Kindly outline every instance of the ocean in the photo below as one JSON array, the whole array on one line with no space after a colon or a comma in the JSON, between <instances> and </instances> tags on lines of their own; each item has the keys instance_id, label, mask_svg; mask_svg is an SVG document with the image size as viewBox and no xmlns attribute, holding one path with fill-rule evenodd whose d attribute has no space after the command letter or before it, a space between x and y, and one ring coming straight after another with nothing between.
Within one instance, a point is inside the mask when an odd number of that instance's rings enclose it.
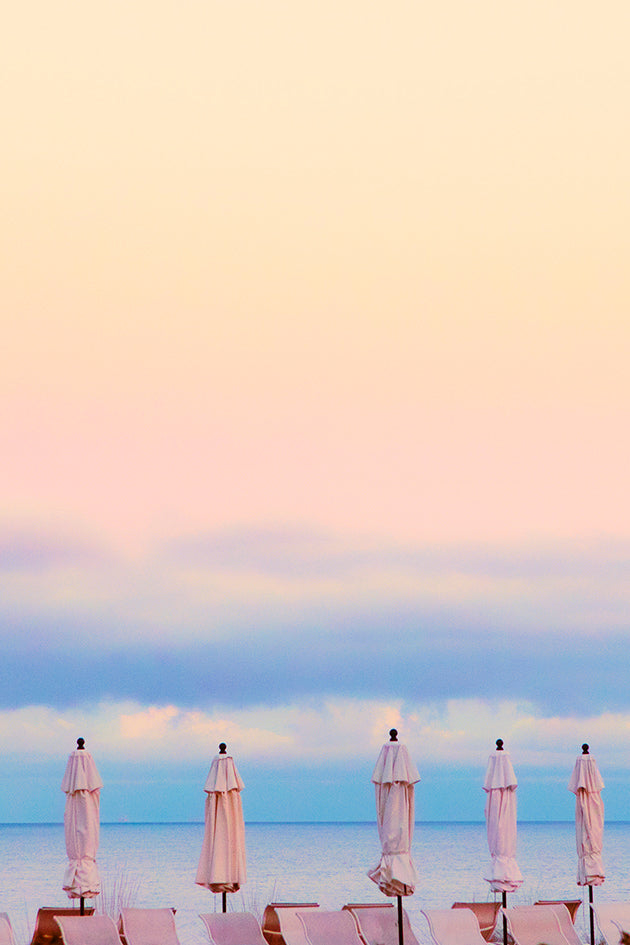
<instances>
[{"instance_id":1,"label":"ocean","mask_svg":"<svg viewBox=\"0 0 630 945\"><path fill-rule=\"evenodd\" d=\"M379 861L380 851L375 823L313 823L285 824L251 823L246 825L248 880L239 893L228 896L228 907L261 914L268 901L318 901L323 908L339 908L346 902L383 902L383 897L365 873ZM194 883L204 824L124 824L102 824L98 860L103 886L102 901L115 908L121 892L129 897L128 906L175 906L177 928L182 945L208 944L198 914L220 909L220 898ZM414 895L403 902L422 945L429 942L427 926L421 908L447 908L456 900L484 901L493 897L482 877L489 860L484 823L418 823L415 830L412 852L420 880ZM18 945L29 945L38 906L69 904L61 886L66 860L63 825L0 825L0 910L9 913ZM525 880L520 890L509 897L509 904L533 902L538 898L582 898L582 890L575 884L576 860L574 824L570 823L519 823L517 859ZM606 824L603 855L606 872L605 886L595 889L596 900L630 900L630 823ZM581 909L576 926L587 938Z\"/></svg>"}]
</instances>

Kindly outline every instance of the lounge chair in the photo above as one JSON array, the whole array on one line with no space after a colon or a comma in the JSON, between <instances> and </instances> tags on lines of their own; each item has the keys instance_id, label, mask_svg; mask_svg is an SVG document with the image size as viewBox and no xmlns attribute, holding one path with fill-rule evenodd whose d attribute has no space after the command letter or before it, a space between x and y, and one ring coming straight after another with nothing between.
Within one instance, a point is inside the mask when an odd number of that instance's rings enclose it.
<instances>
[{"instance_id":1,"label":"lounge chair","mask_svg":"<svg viewBox=\"0 0 630 945\"><path fill-rule=\"evenodd\" d=\"M509 931L516 945L539 945L543 943L547 945L575 945L574 941L570 942L562 931L560 920L556 912L556 906L541 906L529 905L527 906L518 906L501 910L506 917ZM570 924L569 912L565 906L566 918Z\"/></svg>"},{"instance_id":2,"label":"lounge chair","mask_svg":"<svg viewBox=\"0 0 630 945\"><path fill-rule=\"evenodd\" d=\"M200 914L201 919L206 927L211 945L266 945L261 928L255 916L248 912L230 912L226 913L212 913Z\"/></svg>"},{"instance_id":3,"label":"lounge chair","mask_svg":"<svg viewBox=\"0 0 630 945\"><path fill-rule=\"evenodd\" d=\"M581 940L575 928L568 908L564 902L556 902L542 903L534 903L533 908L551 909L554 913L559 922L560 928L564 936L571 945L582 945ZM518 906L514 908L523 908Z\"/></svg>"},{"instance_id":4,"label":"lounge chair","mask_svg":"<svg viewBox=\"0 0 630 945\"><path fill-rule=\"evenodd\" d=\"M80 916L78 905L77 907L42 907L38 909L31 945L61 945L62 940L59 926L55 920L55 916L68 916L75 917ZM94 915L94 908L91 907L84 907L84 915Z\"/></svg>"},{"instance_id":5,"label":"lounge chair","mask_svg":"<svg viewBox=\"0 0 630 945\"><path fill-rule=\"evenodd\" d=\"M593 911L599 930L607 945L618 945L621 931L630 931L630 902L622 901L611 901L609 902L602 902L592 906Z\"/></svg>"},{"instance_id":6,"label":"lounge chair","mask_svg":"<svg viewBox=\"0 0 630 945\"><path fill-rule=\"evenodd\" d=\"M573 899L571 900L539 900L534 903L534 905L553 905L561 903L566 906L569 912L572 922L575 923L577 914L582 903L582 899Z\"/></svg>"},{"instance_id":7,"label":"lounge chair","mask_svg":"<svg viewBox=\"0 0 630 945\"><path fill-rule=\"evenodd\" d=\"M486 945L486 941L481 934L478 921L472 910L464 908L441 910L421 910L428 922L430 934L435 945Z\"/></svg>"},{"instance_id":8,"label":"lounge chair","mask_svg":"<svg viewBox=\"0 0 630 945\"><path fill-rule=\"evenodd\" d=\"M353 903L344 905L343 910L347 910L352 914L360 936L366 945L399 945L397 910L391 902L373 904ZM403 929L405 945L420 945L412 929L407 913L403 909Z\"/></svg>"},{"instance_id":9,"label":"lounge chair","mask_svg":"<svg viewBox=\"0 0 630 945\"><path fill-rule=\"evenodd\" d=\"M263 916L262 927L263 935L269 945L309 945L306 936L303 924L296 914L299 911L319 908L319 904L314 902L295 903L273 902L266 906Z\"/></svg>"},{"instance_id":10,"label":"lounge chair","mask_svg":"<svg viewBox=\"0 0 630 945\"><path fill-rule=\"evenodd\" d=\"M500 901L488 901L484 902L454 902L451 909L466 908L471 910L476 916L482 936L487 941L491 941L496 927L499 910L501 906Z\"/></svg>"},{"instance_id":11,"label":"lounge chair","mask_svg":"<svg viewBox=\"0 0 630 945\"><path fill-rule=\"evenodd\" d=\"M120 913L119 924L119 932L124 945L180 945L175 925L173 908L123 908Z\"/></svg>"},{"instance_id":12,"label":"lounge chair","mask_svg":"<svg viewBox=\"0 0 630 945\"><path fill-rule=\"evenodd\" d=\"M11 923L7 913L0 913L0 945L15 945L15 940Z\"/></svg>"},{"instance_id":13,"label":"lounge chair","mask_svg":"<svg viewBox=\"0 0 630 945\"><path fill-rule=\"evenodd\" d=\"M303 924L308 945L364 945L360 938L354 918L348 910L330 910L313 909L311 910L298 911L297 915Z\"/></svg>"},{"instance_id":14,"label":"lounge chair","mask_svg":"<svg viewBox=\"0 0 630 945\"><path fill-rule=\"evenodd\" d=\"M60 928L64 945L122 945L120 937L115 923L108 915L100 915L66 916L56 915L55 918Z\"/></svg>"}]
</instances>

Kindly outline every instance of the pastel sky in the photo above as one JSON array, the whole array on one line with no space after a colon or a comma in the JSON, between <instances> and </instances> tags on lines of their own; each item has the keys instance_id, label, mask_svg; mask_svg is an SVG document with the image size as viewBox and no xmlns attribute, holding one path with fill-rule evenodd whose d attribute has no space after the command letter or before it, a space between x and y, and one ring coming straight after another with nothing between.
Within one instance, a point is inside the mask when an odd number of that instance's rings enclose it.
<instances>
[{"instance_id":1,"label":"pastel sky","mask_svg":"<svg viewBox=\"0 0 630 945\"><path fill-rule=\"evenodd\" d=\"M203 817L203 782L219 741L227 740L246 783L245 814L249 820L366 820L374 818L370 776L379 747L396 724L420 768L418 819L482 819L484 765L497 737L504 738L518 773L522 819L572 819L573 801L565 786L583 740L590 743L605 780L607 817L630 820L630 502L630 382L630 122L628 117L630 5L540 0L378 4L353 0L113 0L105 4L24 0L5 11L0 47L2 125L0 419L0 627L3 670L0 691L0 823L62 819L61 775L77 736L84 735L104 778L103 820L197 820Z\"/></svg>"}]
</instances>

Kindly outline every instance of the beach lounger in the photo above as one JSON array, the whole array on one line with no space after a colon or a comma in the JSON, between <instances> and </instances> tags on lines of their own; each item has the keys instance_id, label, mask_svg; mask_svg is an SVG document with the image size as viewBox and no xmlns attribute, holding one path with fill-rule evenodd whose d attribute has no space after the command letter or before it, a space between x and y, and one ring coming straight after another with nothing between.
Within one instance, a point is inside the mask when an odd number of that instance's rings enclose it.
<instances>
[{"instance_id":1,"label":"beach lounger","mask_svg":"<svg viewBox=\"0 0 630 945\"><path fill-rule=\"evenodd\" d=\"M564 902L550 902L548 903L535 903L533 908L551 909L557 917L561 930L564 936L571 945L582 945L582 942L576 930L567 906ZM523 908L518 906L514 908Z\"/></svg>"},{"instance_id":2,"label":"beach lounger","mask_svg":"<svg viewBox=\"0 0 630 945\"><path fill-rule=\"evenodd\" d=\"M428 922L431 937L435 945L486 945L486 941L481 934L478 921L472 910L464 908L451 909L442 910L420 910Z\"/></svg>"},{"instance_id":3,"label":"beach lounger","mask_svg":"<svg viewBox=\"0 0 630 945\"><path fill-rule=\"evenodd\" d=\"M119 924L119 932L124 945L179 945L179 941L174 920L175 909L171 908L123 908L120 913Z\"/></svg>"},{"instance_id":4,"label":"beach lounger","mask_svg":"<svg viewBox=\"0 0 630 945\"><path fill-rule=\"evenodd\" d=\"M496 927L498 915L501 904L499 901L486 901L484 902L456 902L452 904L451 909L464 908L468 908L474 913L477 919L482 936L487 941L491 941Z\"/></svg>"},{"instance_id":5,"label":"beach lounger","mask_svg":"<svg viewBox=\"0 0 630 945\"><path fill-rule=\"evenodd\" d=\"M353 903L344 905L343 910L349 911L354 918L360 937L366 945L399 945L397 910L391 902L374 904ZM405 945L420 945L412 929L407 913L403 909L403 932Z\"/></svg>"},{"instance_id":6,"label":"beach lounger","mask_svg":"<svg viewBox=\"0 0 630 945\"><path fill-rule=\"evenodd\" d=\"M230 912L226 913L213 913L199 914L207 930L211 945L266 945L261 928L256 918L252 913L244 912Z\"/></svg>"},{"instance_id":7,"label":"beach lounger","mask_svg":"<svg viewBox=\"0 0 630 945\"><path fill-rule=\"evenodd\" d=\"M60 928L64 945L122 945L120 937L115 923L108 915L65 916L57 915L55 918Z\"/></svg>"},{"instance_id":8,"label":"beach lounger","mask_svg":"<svg viewBox=\"0 0 630 945\"><path fill-rule=\"evenodd\" d=\"M354 918L348 910L329 910L314 909L296 913L303 924L308 945L364 945L360 938Z\"/></svg>"},{"instance_id":9,"label":"beach lounger","mask_svg":"<svg viewBox=\"0 0 630 945\"><path fill-rule=\"evenodd\" d=\"M534 903L534 905L555 905L561 903L565 905L569 912L572 922L575 923L577 914L582 903L582 899L573 899L571 900L539 900Z\"/></svg>"},{"instance_id":10,"label":"beach lounger","mask_svg":"<svg viewBox=\"0 0 630 945\"><path fill-rule=\"evenodd\" d=\"M12 926L8 914L4 912L0 914L0 945L15 945L15 941Z\"/></svg>"},{"instance_id":11,"label":"beach lounger","mask_svg":"<svg viewBox=\"0 0 630 945\"><path fill-rule=\"evenodd\" d=\"M319 904L314 902L295 903L273 902L266 906L263 916L262 927L263 935L269 945L308 945L303 924L296 914L299 911L319 908Z\"/></svg>"},{"instance_id":12,"label":"beach lounger","mask_svg":"<svg viewBox=\"0 0 630 945\"><path fill-rule=\"evenodd\" d=\"M557 914L555 906L541 906L529 905L507 908L501 910L506 917L509 931L516 945L562 945L572 945L564 934ZM567 909L563 906L569 923L570 919Z\"/></svg>"},{"instance_id":13,"label":"beach lounger","mask_svg":"<svg viewBox=\"0 0 630 945\"><path fill-rule=\"evenodd\" d=\"M60 928L55 919L55 916L80 916L78 904L76 907L42 907L38 909L31 945L61 945L62 942ZM84 915L94 915L94 908L91 907L84 909Z\"/></svg>"},{"instance_id":14,"label":"beach lounger","mask_svg":"<svg viewBox=\"0 0 630 945\"><path fill-rule=\"evenodd\" d=\"M612 901L608 902L602 902L592 906L598 928L607 945L618 945L621 931L630 932L630 903L625 901Z\"/></svg>"}]
</instances>

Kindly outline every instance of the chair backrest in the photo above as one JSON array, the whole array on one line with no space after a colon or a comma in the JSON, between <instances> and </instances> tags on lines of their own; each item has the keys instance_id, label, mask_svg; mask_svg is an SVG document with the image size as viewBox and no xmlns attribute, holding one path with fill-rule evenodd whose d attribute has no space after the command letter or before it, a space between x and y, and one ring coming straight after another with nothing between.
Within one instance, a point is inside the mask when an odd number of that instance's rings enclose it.
<instances>
[{"instance_id":1,"label":"chair backrest","mask_svg":"<svg viewBox=\"0 0 630 945\"><path fill-rule=\"evenodd\" d=\"M454 902L450 908L455 909L467 908L471 910L477 919L481 933L486 941L491 941L496 925L499 911L501 904L497 901L487 901L483 902Z\"/></svg>"},{"instance_id":2,"label":"chair backrest","mask_svg":"<svg viewBox=\"0 0 630 945\"><path fill-rule=\"evenodd\" d=\"M592 906L599 930L608 945L618 945L621 930L630 932L630 903L622 901L612 901L608 902L602 902Z\"/></svg>"},{"instance_id":3,"label":"chair backrest","mask_svg":"<svg viewBox=\"0 0 630 945\"><path fill-rule=\"evenodd\" d=\"M529 905L525 906L518 906L501 910L506 915L509 931L517 945L539 945L543 943L547 945L569 945L568 940L562 931L554 906L542 906Z\"/></svg>"},{"instance_id":4,"label":"chair backrest","mask_svg":"<svg viewBox=\"0 0 630 945\"><path fill-rule=\"evenodd\" d=\"M37 913L31 945L60 945L61 941L61 932L54 916L68 916L75 917L80 915L78 906L76 907L40 907ZM94 907L84 907L84 915L94 915Z\"/></svg>"},{"instance_id":5,"label":"chair backrest","mask_svg":"<svg viewBox=\"0 0 630 945\"><path fill-rule=\"evenodd\" d=\"M200 917L205 925L212 945L266 945L258 920L252 913L244 912L231 912L227 913L212 913L200 914Z\"/></svg>"},{"instance_id":6,"label":"chair backrest","mask_svg":"<svg viewBox=\"0 0 630 945\"><path fill-rule=\"evenodd\" d=\"M564 902L556 902L542 903L535 903L535 908L552 909L559 923L562 933L571 945L582 945L580 937L576 931L567 906Z\"/></svg>"},{"instance_id":7,"label":"chair backrest","mask_svg":"<svg viewBox=\"0 0 630 945\"><path fill-rule=\"evenodd\" d=\"M552 905L561 904L565 905L569 912L572 922L575 923L577 914L582 903L582 899L574 899L570 900L537 900L533 905Z\"/></svg>"},{"instance_id":8,"label":"chair backrest","mask_svg":"<svg viewBox=\"0 0 630 945\"><path fill-rule=\"evenodd\" d=\"M57 915L56 920L60 928L63 941L66 945L122 945L118 931L114 922L108 915L65 916Z\"/></svg>"},{"instance_id":9,"label":"chair backrest","mask_svg":"<svg viewBox=\"0 0 630 945\"><path fill-rule=\"evenodd\" d=\"M287 903L273 902L266 906L263 916L262 929L263 935L269 945L308 945L303 923L297 916L297 911L307 911L319 908L319 904L314 902L305 903Z\"/></svg>"},{"instance_id":10,"label":"chair backrest","mask_svg":"<svg viewBox=\"0 0 630 945\"><path fill-rule=\"evenodd\" d=\"M174 910L170 908L123 908L120 913L119 928L121 936L128 945L179 945L179 941L174 920Z\"/></svg>"},{"instance_id":11,"label":"chair backrest","mask_svg":"<svg viewBox=\"0 0 630 945\"><path fill-rule=\"evenodd\" d=\"M350 912L354 919L361 939L368 945L399 945L397 909L390 903L380 903L378 904L347 904L342 908ZM420 945L412 929L407 913L403 909L403 936L405 945Z\"/></svg>"},{"instance_id":12,"label":"chair backrest","mask_svg":"<svg viewBox=\"0 0 630 945\"><path fill-rule=\"evenodd\" d=\"M427 919L431 936L435 945L487 945L481 933L477 919L472 911L466 908L455 908L457 909L433 910L421 910Z\"/></svg>"},{"instance_id":13,"label":"chair backrest","mask_svg":"<svg viewBox=\"0 0 630 945\"><path fill-rule=\"evenodd\" d=\"M3 911L0 915L0 945L15 945L15 941L12 926L8 914Z\"/></svg>"},{"instance_id":14,"label":"chair backrest","mask_svg":"<svg viewBox=\"0 0 630 945\"><path fill-rule=\"evenodd\" d=\"M342 910L329 910L315 909L296 913L304 926L307 942L311 945L363 945L359 936L355 921L350 912Z\"/></svg>"}]
</instances>

